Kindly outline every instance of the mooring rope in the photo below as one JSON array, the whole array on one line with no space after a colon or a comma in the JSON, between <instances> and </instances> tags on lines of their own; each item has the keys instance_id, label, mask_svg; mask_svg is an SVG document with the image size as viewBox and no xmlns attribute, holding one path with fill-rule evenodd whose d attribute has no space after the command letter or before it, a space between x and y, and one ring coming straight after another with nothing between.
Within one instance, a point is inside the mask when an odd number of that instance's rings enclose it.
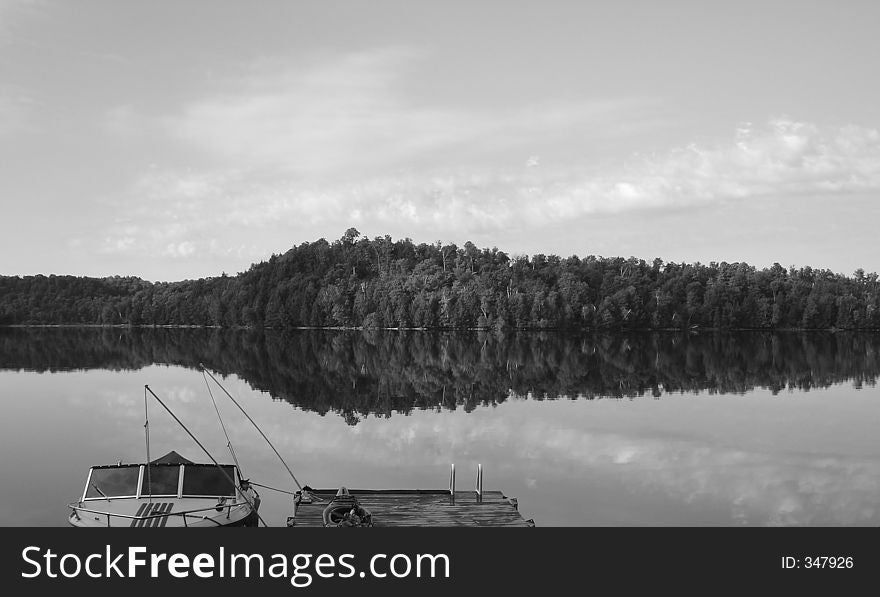
<instances>
[{"instance_id":1,"label":"mooring rope","mask_svg":"<svg viewBox=\"0 0 880 597\"><path fill-rule=\"evenodd\" d=\"M270 490L285 494L291 495L295 495L299 492L294 492L266 485L251 481L249 481L250 484Z\"/></svg>"}]
</instances>

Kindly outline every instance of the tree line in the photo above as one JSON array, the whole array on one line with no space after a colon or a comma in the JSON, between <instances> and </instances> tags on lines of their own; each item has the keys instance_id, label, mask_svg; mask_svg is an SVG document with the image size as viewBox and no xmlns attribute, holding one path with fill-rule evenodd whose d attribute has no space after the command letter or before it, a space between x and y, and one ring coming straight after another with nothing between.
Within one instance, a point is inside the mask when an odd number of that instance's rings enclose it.
<instances>
[{"instance_id":1,"label":"tree line","mask_svg":"<svg viewBox=\"0 0 880 597\"><path fill-rule=\"evenodd\" d=\"M774 266L760 269L745 263L681 263L603 256L509 255L497 249L479 248L472 244L414 243L411 239L393 240L390 236L367 238L351 227L339 240L305 242L237 274L174 282L149 282L136 277L0 276L0 325L67 325L201 326L261 328L332 327L456 329L613 329L880 329L880 285L877 274L858 269L850 277L822 269Z\"/></svg>"}]
</instances>

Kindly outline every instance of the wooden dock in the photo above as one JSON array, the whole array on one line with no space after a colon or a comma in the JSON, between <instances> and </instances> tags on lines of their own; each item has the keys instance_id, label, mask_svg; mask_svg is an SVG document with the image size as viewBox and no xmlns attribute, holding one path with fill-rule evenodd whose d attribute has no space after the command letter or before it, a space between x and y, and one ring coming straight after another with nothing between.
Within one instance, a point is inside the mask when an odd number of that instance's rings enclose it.
<instances>
[{"instance_id":1,"label":"wooden dock","mask_svg":"<svg viewBox=\"0 0 880 597\"><path fill-rule=\"evenodd\" d=\"M349 489L350 494L372 515L372 527L430 527L475 526L534 527L534 520L525 520L519 512L516 499L507 497L501 491L467 491L395 489L365 490ZM299 527L324 527L323 512L337 493L337 489L319 489L296 493L294 499L294 515L288 518L288 526Z\"/></svg>"}]
</instances>

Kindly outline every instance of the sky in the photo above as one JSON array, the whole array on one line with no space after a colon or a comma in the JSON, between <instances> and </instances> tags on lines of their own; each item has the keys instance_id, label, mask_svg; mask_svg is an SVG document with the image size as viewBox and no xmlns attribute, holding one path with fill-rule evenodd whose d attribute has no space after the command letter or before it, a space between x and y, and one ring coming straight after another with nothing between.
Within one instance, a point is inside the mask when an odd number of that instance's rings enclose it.
<instances>
[{"instance_id":1,"label":"sky","mask_svg":"<svg viewBox=\"0 0 880 597\"><path fill-rule=\"evenodd\" d=\"M466 2L373 1L369 2L180 2L0 0L0 274L136 275L150 280L176 280L235 273L303 242L338 239L352 226L364 235L496 247L510 254L604 255L705 263L746 261L758 267L808 265L843 273L880 271L876 224L880 219L880 35L880 4L866 1Z\"/></svg>"}]
</instances>

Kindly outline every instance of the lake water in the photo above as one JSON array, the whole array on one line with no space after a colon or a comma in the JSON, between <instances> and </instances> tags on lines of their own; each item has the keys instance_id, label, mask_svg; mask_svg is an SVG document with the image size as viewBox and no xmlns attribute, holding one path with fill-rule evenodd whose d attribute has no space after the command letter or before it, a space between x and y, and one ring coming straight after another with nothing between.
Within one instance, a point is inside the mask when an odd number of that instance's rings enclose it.
<instances>
[{"instance_id":1,"label":"lake water","mask_svg":"<svg viewBox=\"0 0 880 597\"><path fill-rule=\"evenodd\" d=\"M586 336L547 333L465 334L414 332L302 331L284 334L215 330L5 329L0 330L0 475L0 525L65 525L69 504L80 496L89 465L144 460L144 384L148 384L219 460L231 461L199 364L214 372L274 443L302 483L313 487L406 488L447 488L450 462L456 464L458 489L472 488L477 462L484 466L484 487L518 498L522 514L540 526L637 525L879 525L880 521L880 335L839 333L641 334ZM214 388L214 392L245 476L263 484L292 490L293 482L265 442L229 400ZM208 459L152 398L149 402L152 457L174 450L198 462ZM271 525L283 525L291 510L290 496L262 489L261 515Z\"/></svg>"}]
</instances>

